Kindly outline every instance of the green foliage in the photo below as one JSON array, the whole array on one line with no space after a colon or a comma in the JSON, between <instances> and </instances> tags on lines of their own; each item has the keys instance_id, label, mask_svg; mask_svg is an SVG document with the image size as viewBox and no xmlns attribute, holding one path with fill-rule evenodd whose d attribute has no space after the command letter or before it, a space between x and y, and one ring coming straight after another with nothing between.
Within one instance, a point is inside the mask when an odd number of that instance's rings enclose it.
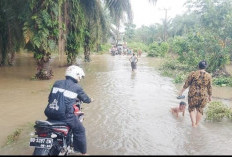
<instances>
[{"instance_id":1,"label":"green foliage","mask_svg":"<svg viewBox=\"0 0 232 157\"><path fill-rule=\"evenodd\" d=\"M175 53L177 53L181 57L183 56L181 56L183 52L185 52L189 51L189 46L187 41L186 43L186 37L178 36L176 36L170 40L171 50Z\"/></svg>"},{"instance_id":2,"label":"green foliage","mask_svg":"<svg viewBox=\"0 0 232 157\"><path fill-rule=\"evenodd\" d=\"M136 53L138 50L142 50L143 52L147 52L148 50L148 46L145 44L141 42L130 42L126 45L128 45L128 48L133 49Z\"/></svg>"},{"instance_id":3,"label":"green foliage","mask_svg":"<svg viewBox=\"0 0 232 157\"><path fill-rule=\"evenodd\" d=\"M179 16L179 15L175 17L172 21L171 26L169 32L170 36L183 36L193 30L196 25L199 25L200 20L199 15L194 13L189 13L188 11L188 14L183 15L185 16Z\"/></svg>"},{"instance_id":4,"label":"green foliage","mask_svg":"<svg viewBox=\"0 0 232 157\"><path fill-rule=\"evenodd\" d=\"M232 53L231 55L232 48L231 44L232 40L232 35L231 31L232 27L232 2L224 0L223 1L193 0L186 3L191 11L184 15L175 17L170 25L168 25L169 40L168 40L170 51L177 56L178 61L182 64L187 65L187 67L179 70L186 70L187 72L198 69L198 64L201 60L205 60L208 62L208 66L207 71L214 75L218 70L223 70L224 66L229 63ZM162 31L163 25L156 24L151 26L143 26L140 28L135 30L135 37L134 41L141 41L144 43L149 44L149 50L148 55L155 57L161 56L165 56L159 45L162 41L163 36ZM182 76L178 76L175 80L181 80ZM167 68L165 73L169 73Z\"/></svg>"},{"instance_id":5,"label":"green foliage","mask_svg":"<svg viewBox=\"0 0 232 157\"><path fill-rule=\"evenodd\" d=\"M7 140L6 144L8 145L13 143L18 140L19 137L23 129L19 129L17 128L13 133L7 136Z\"/></svg>"},{"instance_id":6,"label":"green foliage","mask_svg":"<svg viewBox=\"0 0 232 157\"><path fill-rule=\"evenodd\" d=\"M55 1L50 0L44 1L42 2L33 0L29 2L31 7L31 17L29 14L27 20L24 24L23 31L24 29L24 35L25 39L29 41L32 46L33 47L25 47L27 48L35 53L41 54L36 57L39 59L43 58L40 55L45 55L48 53L52 53L56 51L57 51L57 42L59 33L58 14L59 6L57 0ZM33 12L36 7L37 12ZM46 6L48 7L43 7Z\"/></svg>"},{"instance_id":7,"label":"green foliage","mask_svg":"<svg viewBox=\"0 0 232 157\"><path fill-rule=\"evenodd\" d=\"M78 1L67 1L69 8L68 15L69 13L70 21L67 27L68 27L67 44L66 49L68 50L66 51L67 57L67 63L70 64L74 64L76 58L80 51L80 49L83 43L84 37L85 24L84 17L85 19L84 14L80 4L80 0L76 0Z\"/></svg>"},{"instance_id":8,"label":"green foliage","mask_svg":"<svg viewBox=\"0 0 232 157\"><path fill-rule=\"evenodd\" d=\"M156 42L152 43L149 47L148 56L155 57L163 57L168 53L169 49L169 44L167 42L163 42L160 44L159 44Z\"/></svg>"},{"instance_id":9,"label":"green foliage","mask_svg":"<svg viewBox=\"0 0 232 157\"><path fill-rule=\"evenodd\" d=\"M166 42L162 42L160 45L160 52L162 57L163 57L168 53L169 49L169 44Z\"/></svg>"},{"instance_id":10,"label":"green foliage","mask_svg":"<svg viewBox=\"0 0 232 157\"><path fill-rule=\"evenodd\" d=\"M7 60L13 56L15 52L19 51L20 47L24 46L23 34L22 27L26 19L25 16L28 12L28 2L25 0L18 1L10 0L1 0L0 3L0 56L1 56L0 60L0 64L3 65L13 65Z\"/></svg>"},{"instance_id":11,"label":"green foliage","mask_svg":"<svg viewBox=\"0 0 232 157\"><path fill-rule=\"evenodd\" d=\"M168 77L173 77L173 71L169 70L162 70L161 75Z\"/></svg>"},{"instance_id":12,"label":"green foliage","mask_svg":"<svg viewBox=\"0 0 232 157\"><path fill-rule=\"evenodd\" d=\"M58 0L45 0L47 1L39 0L30 0L32 1L27 1L29 7L30 5L28 14L26 15L26 19L24 23L23 30L24 37L26 44L25 48L33 52L34 52L34 57L36 61L37 65L37 72L35 76L38 79L50 79L53 75L52 76L52 71L49 65L50 58L52 53L56 53L58 50L59 27L59 23L58 21L60 1Z\"/></svg>"},{"instance_id":13,"label":"green foliage","mask_svg":"<svg viewBox=\"0 0 232 157\"><path fill-rule=\"evenodd\" d=\"M171 77L175 80L172 81L175 83L182 83L185 79L186 81L187 76L190 71L192 71L191 67L188 66L188 64L181 63L176 59L172 57L168 57L164 59L167 60L163 63L160 69L162 71L162 75L166 76Z\"/></svg>"},{"instance_id":14,"label":"green foliage","mask_svg":"<svg viewBox=\"0 0 232 157\"><path fill-rule=\"evenodd\" d=\"M225 118L232 119L232 112L231 108L221 102L215 101L210 103L209 103L206 110L206 120L213 121L220 121L224 119Z\"/></svg>"},{"instance_id":15,"label":"green foliage","mask_svg":"<svg viewBox=\"0 0 232 157\"><path fill-rule=\"evenodd\" d=\"M199 32L195 33L193 32L186 35L188 36L180 37L176 37L172 40L170 40L171 48L174 53L178 54L178 60L182 63L187 64L190 68L191 69L197 68L198 63L202 60L206 60L207 61L209 66L208 65L207 71L212 72L216 72L217 69L222 69L225 65L229 63L229 49L227 48L223 48L220 44L220 43L217 39L217 35L214 33L208 30L199 30Z\"/></svg>"},{"instance_id":16,"label":"green foliage","mask_svg":"<svg viewBox=\"0 0 232 157\"><path fill-rule=\"evenodd\" d=\"M86 26L84 32L83 31L84 41L83 45L84 49L85 61L90 61L90 53L97 45L101 44L103 40L105 40L106 37L109 33L109 29L110 25L108 20L109 20L107 16L108 15L105 11L102 4L103 1L91 0L92 1L81 0L81 4L85 18ZM127 1L121 1L113 4L117 6L118 11L121 11L121 7L122 6L118 5ZM110 7L106 4L107 9L112 10L107 7ZM119 18L123 18L119 15L118 16ZM112 6L113 5L109 6L112 7Z\"/></svg>"},{"instance_id":17,"label":"green foliage","mask_svg":"<svg viewBox=\"0 0 232 157\"><path fill-rule=\"evenodd\" d=\"M160 29L160 25L156 24L156 25L147 26L143 26L135 30L135 34L134 41L137 42L141 42L147 45L149 45L156 41L159 42L161 42L162 36L162 30Z\"/></svg>"},{"instance_id":18,"label":"green foliage","mask_svg":"<svg viewBox=\"0 0 232 157\"><path fill-rule=\"evenodd\" d=\"M99 45L98 49L98 53L104 53L109 52L110 47L111 49L111 44L107 43L105 44L103 44Z\"/></svg>"},{"instance_id":19,"label":"green foliage","mask_svg":"<svg viewBox=\"0 0 232 157\"><path fill-rule=\"evenodd\" d=\"M160 52L161 52L159 44L156 42L152 43L149 47L148 56L152 57L156 57L160 56Z\"/></svg>"},{"instance_id":20,"label":"green foliage","mask_svg":"<svg viewBox=\"0 0 232 157\"><path fill-rule=\"evenodd\" d=\"M161 68L161 69L168 70L168 69L172 70L187 71L191 71L192 69L191 70L187 64L180 63L177 59L173 58L167 57L165 62L163 64Z\"/></svg>"},{"instance_id":21,"label":"green foliage","mask_svg":"<svg viewBox=\"0 0 232 157\"><path fill-rule=\"evenodd\" d=\"M222 70L226 64L228 64L230 61L230 56L229 51L223 50L219 52L215 52L211 54L212 55L206 57L208 61L209 66L207 67L209 68L207 68L209 72L216 72L218 70Z\"/></svg>"},{"instance_id":22,"label":"green foliage","mask_svg":"<svg viewBox=\"0 0 232 157\"><path fill-rule=\"evenodd\" d=\"M175 74L174 83L181 83L185 81L187 77L186 73L177 73Z\"/></svg>"},{"instance_id":23,"label":"green foliage","mask_svg":"<svg viewBox=\"0 0 232 157\"><path fill-rule=\"evenodd\" d=\"M219 86L223 87L226 86L232 86L232 77L226 77L220 76L222 77L213 78L213 84Z\"/></svg>"},{"instance_id":24,"label":"green foliage","mask_svg":"<svg viewBox=\"0 0 232 157\"><path fill-rule=\"evenodd\" d=\"M134 40L135 35L135 31L136 25L135 24L127 23L125 25L125 32L124 41L128 41L129 42Z\"/></svg>"}]
</instances>

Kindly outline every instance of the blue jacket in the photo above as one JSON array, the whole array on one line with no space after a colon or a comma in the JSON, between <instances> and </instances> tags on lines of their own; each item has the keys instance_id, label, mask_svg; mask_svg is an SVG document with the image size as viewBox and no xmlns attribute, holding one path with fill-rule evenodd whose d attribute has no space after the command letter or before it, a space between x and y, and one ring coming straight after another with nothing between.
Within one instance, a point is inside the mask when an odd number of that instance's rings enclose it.
<instances>
[{"instance_id":1,"label":"blue jacket","mask_svg":"<svg viewBox=\"0 0 232 157\"><path fill-rule=\"evenodd\" d=\"M91 100L87 95L82 88L75 79L71 78L73 77L66 76L66 79L64 80L59 80L55 82L49 95L48 102L50 105L55 98L56 98L58 90L59 92L63 92L65 107L66 111L65 112L66 118L62 120L75 117L74 112L73 104L75 104L78 99L82 101L84 103L90 103L91 101ZM45 115L49 118L51 113L49 113L45 112ZM58 120L61 117L57 117Z\"/></svg>"}]
</instances>

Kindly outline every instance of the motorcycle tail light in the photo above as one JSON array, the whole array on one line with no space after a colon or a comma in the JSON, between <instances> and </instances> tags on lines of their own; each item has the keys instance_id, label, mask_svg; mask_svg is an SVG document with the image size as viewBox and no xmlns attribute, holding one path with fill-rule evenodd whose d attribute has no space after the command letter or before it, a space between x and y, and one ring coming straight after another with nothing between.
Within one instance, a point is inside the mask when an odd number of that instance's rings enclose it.
<instances>
[{"instance_id":1,"label":"motorcycle tail light","mask_svg":"<svg viewBox=\"0 0 232 157\"><path fill-rule=\"evenodd\" d=\"M50 131L50 129L45 127L39 127L35 129L37 131L35 132L38 136L42 137L44 137L48 136L48 135Z\"/></svg>"},{"instance_id":2,"label":"motorcycle tail light","mask_svg":"<svg viewBox=\"0 0 232 157\"><path fill-rule=\"evenodd\" d=\"M49 135L46 133L38 133L38 136L41 137L47 137Z\"/></svg>"}]
</instances>

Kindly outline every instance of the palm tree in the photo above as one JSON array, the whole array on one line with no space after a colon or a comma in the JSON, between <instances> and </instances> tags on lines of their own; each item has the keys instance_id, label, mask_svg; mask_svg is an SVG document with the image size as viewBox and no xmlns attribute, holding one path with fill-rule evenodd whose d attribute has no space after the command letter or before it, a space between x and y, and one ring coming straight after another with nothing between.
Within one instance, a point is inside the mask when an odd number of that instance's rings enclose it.
<instances>
[{"instance_id":1,"label":"palm tree","mask_svg":"<svg viewBox=\"0 0 232 157\"><path fill-rule=\"evenodd\" d=\"M33 51L34 53L34 57L36 61L37 65L37 72L35 76L35 78L40 79L49 79L51 78L53 74L50 65L51 54L59 50L57 49L59 34L59 24L58 20L59 12L58 14L59 6L58 0L30 0L32 1L28 1L30 8L30 13L28 14L26 22L25 21L23 29L24 31L24 35L26 42L26 48Z\"/></svg>"},{"instance_id":2,"label":"palm tree","mask_svg":"<svg viewBox=\"0 0 232 157\"><path fill-rule=\"evenodd\" d=\"M108 24L106 20L106 16L104 13L103 4L101 1L97 0L85 1L87 0L81 0L81 5L83 9L85 17L86 24L84 32L84 41L83 45L84 49L85 61L89 62L91 60L90 57L90 52L94 45L98 44L99 41L102 36L104 31L108 32Z\"/></svg>"},{"instance_id":3,"label":"palm tree","mask_svg":"<svg viewBox=\"0 0 232 157\"><path fill-rule=\"evenodd\" d=\"M113 23L116 27L116 29L115 29L111 27L111 31L114 32L115 39L115 43L117 46L119 39L120 41L120 29L121 23L133 23L133 12L131 7L131 3L130 0L105 0L106 5L109 9L110 10L110 14L114 22ZM156 4L157 0L149 0L150 3Z\"/></svg>"},{"instance_id":4,"label":"palm tree","mask_svg":"<svg viewBox=\"0 0 232 157\"><path fill-rule=\"evenodd\" d=\"M102 1L98 0L80 0L81 5L84 12L85 18L86 23L84 33L84 51L85 61L90 61L90 52L94 45L98 43L100 39L102 34L109 34L106 32L111 32L107 28L111 27L110 26L106 19L107 19L105 12L104 14L103 6L103 4L108 11L109 9L110 15L111 17L114 22L113 22L116 26L116 45L118 42L120 34L119 33L121 22L126 22L127 20L132 23L133 15L130 0L106 0ZM151 2L156 3L157 0L148 0Z\"/></svg>"},{"instance_id":5,"label":"palm tree","mask_svg":"<svg viewBox=\"0 0 232 157\"><path fill-rule=\"evenodd\" d=\"M128 23L132 23L133 19L133 15L131 5L130 0L105 0L106 5L110 12L111 18L112 16L113 24L115 25L116 29L112 29L113 32L115 32L115 37L116 39L115 44L117 45L121 37L120 36L120 29L121 23L124 23L128 21ZM116 31L113 31L114 30Z\"/></svg>"},{"instance_id":6,"label":"palm tree","mask_svg":"<svg viewBox=\"0 0 232 157\"><path fill-rule=\"evenodd\" d=\"M26 44L26 48L32 50L37 64L37 72L35 77L39 79L50 79L52 76L52 71L50 67L50 62L51 54L55 52L63 53L66 44L67 55L71 65L73 63L81 45L84 45L85 60L90 62L90 51L95 45L99 44L104 37L108 34L110 25L105 13L107 9L119 31L120 23L128 20L132 21L132 12L130 2L129 0L45 0L30 0L32 1L24 0L19 1L9 0L0 0L0 51L1 55L0 58L1 64L6 64L7 58L10 58L9 64L11 64L14 59L14 54L18 49ZM148 0L152 2L156 2L156 0ZM25 40L21 40L23 36Z\"/></svg>"},{"instance_id":7,"label":"palm tree","mask_svg":"<svg viewBox=\"0 0 232 157\"><path fill-rule=\"evenodd\" d=\"M77 56L83 43L83 37L85 26L85 18L82 7L81 6L81 1L79 0L66 0L67 8L67 24L66 22L67 28L67 43L66 47L67 61L68 65L73 64L75 64L76 60L76 56Z\"/></svg>"},{"instance_id":8,"label":"palm tree","mask_svg":"<svg viewBox=\"0 0 232 157\"><path fill-rule=\"evenodd\" d=\"M13 65L14 63L15 58L15 54L23 44L23 34L22 30L23 22L23 18L26 12L27 4L25 0L18 1L10 0L1 0L0 3L0 43L1 61L0 65Z\"/></svg>"}]
</instances>

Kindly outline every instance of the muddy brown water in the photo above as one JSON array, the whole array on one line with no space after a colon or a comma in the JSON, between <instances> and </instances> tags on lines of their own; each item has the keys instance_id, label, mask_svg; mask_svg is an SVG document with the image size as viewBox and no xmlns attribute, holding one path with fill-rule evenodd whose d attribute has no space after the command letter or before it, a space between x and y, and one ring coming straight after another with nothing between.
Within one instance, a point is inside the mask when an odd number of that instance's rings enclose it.
<instances>
[{"instance_id":1,"label":"muddy brown water","mask_svg":"<svg viewBox=\"0 0 232 157\"><path fill-rule=\"evenodd\" d=\"M188 112L182 117L176 118L170 114L170 108L178 105L179 101L176 96L182 85L174 85L171 78L161 76L156 67L155 59L143 57L139 58L138 68L135 73L131 72L129 60L129 56L113 56L107 54L103 55L92 55L92 63L80 63L86 74L85 79L80 83L88 95L94 98L94 102L90 104L84 104L83 109L85 113L84 125L86 129L88 150L88 154L97 155L201 155L228 155L232 154L232 127L231 122L208 122L203 120L198 128L192 128ZM47 100L50 89L55 80L63 79L66 67L62 66L55 58L52 67L53 65L54 77L50 80L41 81L29 80L36 72L35 62L30 54L22 54L16 57L16 67L0 67L0 127L1 131L0 136L0 144L2 145L6 139L6 136L27 123L40 119L44 120L45 118L43 111L47 104ZM219 100L229 105L232 105L232 88L228 87L213 87L213 100ZM10 150L3 153L9 155L13 153ZM32 148L27 151L26 155L30 155ZM20 149L17 154L22 154ZM183 94L187 95L187 91Z\"/></svg>"}]
</instances>

